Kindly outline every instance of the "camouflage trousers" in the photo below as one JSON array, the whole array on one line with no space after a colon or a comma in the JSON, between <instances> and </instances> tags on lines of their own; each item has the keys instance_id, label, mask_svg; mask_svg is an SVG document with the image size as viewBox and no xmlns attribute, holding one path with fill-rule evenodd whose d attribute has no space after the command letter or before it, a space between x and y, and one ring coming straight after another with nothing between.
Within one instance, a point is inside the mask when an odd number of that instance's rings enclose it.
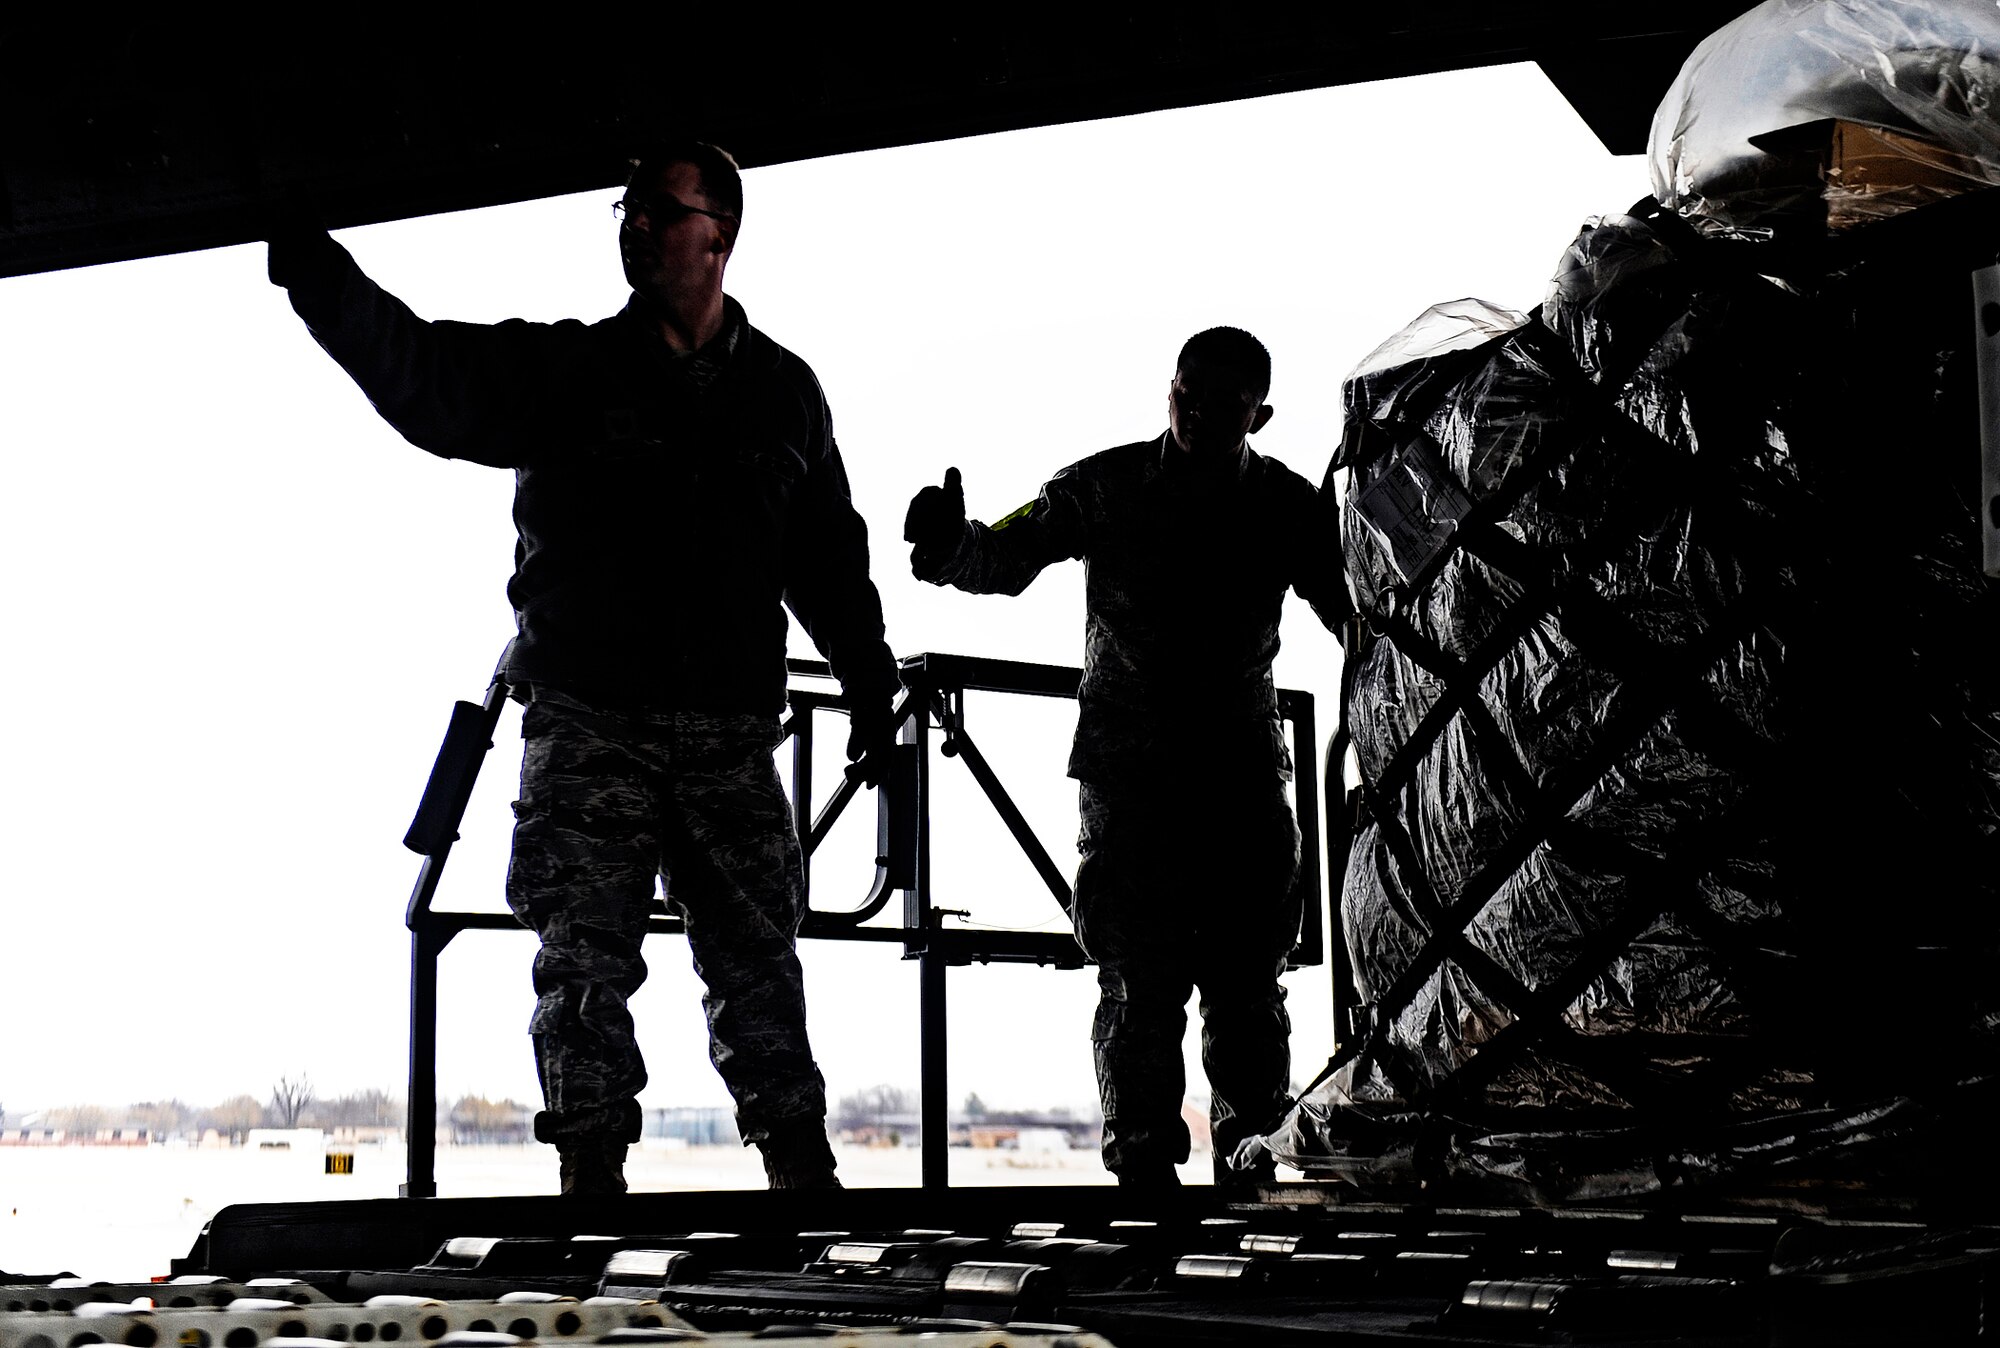
<instances>
[{"instance_id":1,"label":"camouflage trousers","mask_svg":"<svg viewBox=\"0 0 2000 1348\"><path fill-rule=\"evenodd\" d=\"M506 895L517 918L541 937L532 972L538 1000L530 1026L546 1108L536 1119L536 1137L608 1136L636 1141L640 1118L636 1097L648 1080L627 1003L647 975L640 948L659 876L669 909L683 918L695 970L704 983L710 1057L736 1102L739 1130L746 1143L761 1140L773 1126L825 1116L825 1089L810 1049L796 936L805 908L801 856L789 804L773 764L774 718L667 713L624 717L591 711L565 700L534 700L523 713L525 751Z\"/></svg>"},{"instance_id":2,"label":"camouflage trousers","mask_svg":"<svg viewBox=\"0 0 2000 1348\"><path fill-rule=\"evenodd\" d=\"M1186 1083L1182 1047L1190 995L1201 990L1202 1062L1211 1090L1210 1117L1215 1156L1227 1157L1241 1139L1275 1127L1290 1100L1290 1023L1279 978L1300 926L1299 833L1276 776L1257 785L1225 782L1190 791L1152 790L1114 792L1088 782L1080 784L1081 832L1073 914L1079 941L1097 965L1100 994L1091 1039L1104 1118L1103 1161L1113 1173L1143 1175L1188 1159L1191 1138L1180 1113Z\"/></svg>"}]
</instances>

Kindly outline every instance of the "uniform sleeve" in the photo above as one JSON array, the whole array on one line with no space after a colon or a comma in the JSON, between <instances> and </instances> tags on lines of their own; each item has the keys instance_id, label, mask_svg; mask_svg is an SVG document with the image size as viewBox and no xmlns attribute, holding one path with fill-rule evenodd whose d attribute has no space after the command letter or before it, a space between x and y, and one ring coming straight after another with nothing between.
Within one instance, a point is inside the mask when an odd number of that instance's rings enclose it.
<instances>
[{"instance_id":1,"label":"uniform sleeve","mask_svg":"<svg viewBox=\"0 0 2000 1348\"><path fill-rule=\"evenodd\" d=\"M1049 481L1035 500L990 525L969 520L959 546L948 558L918 569L918 578L968 592L1019 595L1046 567L1058 561L1083 557L1088 549L1090 509L1086 486L1073 465Z\"/></svg>"},{"instance_id":2,"label":"uniform sleeve","mask_svg":"<svg viewBox=\"0 0 2000 1348\"><path fill-rule=\"evenodd\" d=\"M434 454L501 467L517 467L533 445L544 442L553 378L548 337L552 327L515 320L495 325L426 321L367 277L346 251L322 233L315 241L273 243L271 272L286 288L294 307L315 339L354 380L382 416L410 442Z\"/></svg>"},{"instance_id":3,"label":"uniform sleeve","mask_svg":"<svg viewBox=\"0 0 2000 1348\"><path fill-rule=\"evenodd\" d=\"M827 661L853 706L887 709L900 684L886 639L880 596L870 577L866 525L852 503L848 478L832 431L831 416L821 397L815 410L814 440L787 537L785 601Z\"/></svg>"},{"instance_id":4,"label":"uniform sleeve","mask_svg":"<svg viewBox=\"0 0 2000 1348\"><path fill-rule=\"evenodd\" d=\"M1338 510L1331 498L1301 478L1288 475L1285 537L1289 558L1289 577L1292 590L1310 604L1324 626L1338 636L1354 610L1347 586Z\"/></svg>"}]
</instances>

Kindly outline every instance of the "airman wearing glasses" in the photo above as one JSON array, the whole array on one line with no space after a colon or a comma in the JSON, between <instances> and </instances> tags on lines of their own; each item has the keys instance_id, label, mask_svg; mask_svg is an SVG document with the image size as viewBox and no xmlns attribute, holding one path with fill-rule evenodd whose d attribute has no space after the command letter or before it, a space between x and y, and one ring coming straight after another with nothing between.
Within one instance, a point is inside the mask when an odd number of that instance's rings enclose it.
<instances>
[{"instance_id":1,"label":"airman wearing glasses","mask_svg":"<svg viewBox=\"0 0 2000 1348\"><path fill-rule=\"evenodd\" d=\"M507 890L513 913L540 935L531 1030L545 1101L536 1136L558 1147L564 1193L622 1193L626 1147L640 1135L637 1097L647 1078L626 1003L647 974L639 949L658 884L684 923L710 1023L711 1057L735 1099L740 1135L759 1146L772 1187L837 1186L824 1124L825 1089L808 1041L796 935L805 907L799 840L771 758L786 697L787 606L833 665L853 708L848 752L863 780L877 781L891 743L890 700L898 684L868 566L866 529L852 505L825 398L809 366L753 326L722 285L744 210L736 163L716 147L687 140L636 161L617 212L619 254L633 295L620 313L594 323L427 323L367 278L322 228L274 230L269 270L317 339L404 437L436 455L515 470L518 543L508 592L518 621L501 673L524 708L522 782Z\"/></svg>"}]
</instances>

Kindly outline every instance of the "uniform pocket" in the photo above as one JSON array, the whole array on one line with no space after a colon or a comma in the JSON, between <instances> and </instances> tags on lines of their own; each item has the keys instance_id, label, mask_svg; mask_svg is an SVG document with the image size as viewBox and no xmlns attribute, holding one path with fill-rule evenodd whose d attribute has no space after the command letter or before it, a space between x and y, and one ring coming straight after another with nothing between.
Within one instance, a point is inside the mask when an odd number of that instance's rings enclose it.
<instances>
[{"instance_id":1,"label":"uniform pocket","mask_svg":"<svg viewBox=\"0 0 2000 1348\"><path fill-rule=\"evenodd\" d=\"M733 446L732 457L745 468L760 477L787 488L797 484L805 475L807 466L801 452L783 439L764 439L755 441L737 440Z\"/></svg>"}]
</instances>

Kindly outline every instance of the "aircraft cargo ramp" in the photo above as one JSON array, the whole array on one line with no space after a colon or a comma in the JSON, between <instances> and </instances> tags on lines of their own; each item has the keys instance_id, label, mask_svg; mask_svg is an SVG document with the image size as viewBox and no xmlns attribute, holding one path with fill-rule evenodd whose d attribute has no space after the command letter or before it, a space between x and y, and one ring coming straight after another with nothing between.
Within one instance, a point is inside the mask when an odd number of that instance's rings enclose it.
<instances>
[{"instance_id":1,"label":"aircraft cargo ramp","mask_svg":"<svg viewBox=\"0 0 2000 1348\"><path fill-rule=\"evenodd\" d=\"M299 1348L412 1341L452 1348L810 1337L838 1343L1146 1345L1223 1343L1769 1345L1983 1342L2000 1246L1990 1191L1966 1158L1984 1133L1925 1148L1952 1184L1895 1207L1869 1186L1885 1173L1819 1175L1818 1189L1691 1194L1682 1189L1546 1208L1440 1201L1417 1165L1392 1203L1336 1179L1145 1198L1111 1188L952 1190L944 1184L944 981L949 970L992 960L1076 963L1074 944L952 929L929 893L925 784L931 745L972 772L1058 902L1064 878L1025 830L962 720L966 690L1061 697L1074 672L927 655L906 666L902 784L878 802L878 882L855 910L815 913L806 936L894 943L922 967L924 1188L821 1193L637 1194L606 1200L436 1198L428 1129L412 1131L405 1199L225 1208L163 1283L93 1284L88 1268L0 1273L0 1347ZM21 273L238 241L256 234L256 211L290 187L316 193L340 225L604 184L617 149L649 120L621 102L562 144L474 134L446 87L437 102L378 100L381 117L350 138L293 135L310 153L198 139L185 129L215 114L121 82L115 60L103 86L88 80L36 112L55 128L42 158L9 160L0 270ZM969 95L902 118L893 88L851 80L806 88L783 126L718 116L759 162L1290 87L1315 80L1292 65L1212 68L1213 80L1128 84L1114 100L1094 73L1039 84L1021 50L998 40L966 49L1002 59L922 68L964 74ZM410 1112L435 1114L437 957L462 932L513 927L504 915L437 912L430 904L469 779L464 761L440 776L410 842L427 860L409 909L413 972ZM1302 935L1296 960L1350 978L1338 903ZM1476 44L1434 45L1435 65L1518 58L1539 49L1517 33L1478 29ZM505 689L455 715L475 763ZM845 787L816 816L805 792L794 799L801 835L816 842L855 793ZM840 704L819 694L792 724L795 776L811 782L811 711ZM1352 64L1348 79L1414 70L1421 33L1399 48L1405 64ZM492 151L449 176L424 171L478 141ZM1309 699L1288 707L1297 741L1316 746ZM1321 819L1310 772L1298 787L1301 826ZM1310 1160L1367 1158L1346 1134ZM1179 29L1169 57L1198 51L1200 32ZM1351 983L1335 999L1344 1015L1357 1001ZM105 117L105 87L127 91ZM1191 68L1148 56L1147 71ZM1088 106L1054 96L1095 89ZM33 48L10 38L17 67ZM1326 849L1344 866L1346 837Z\"/></svg>"}]
</instances>

